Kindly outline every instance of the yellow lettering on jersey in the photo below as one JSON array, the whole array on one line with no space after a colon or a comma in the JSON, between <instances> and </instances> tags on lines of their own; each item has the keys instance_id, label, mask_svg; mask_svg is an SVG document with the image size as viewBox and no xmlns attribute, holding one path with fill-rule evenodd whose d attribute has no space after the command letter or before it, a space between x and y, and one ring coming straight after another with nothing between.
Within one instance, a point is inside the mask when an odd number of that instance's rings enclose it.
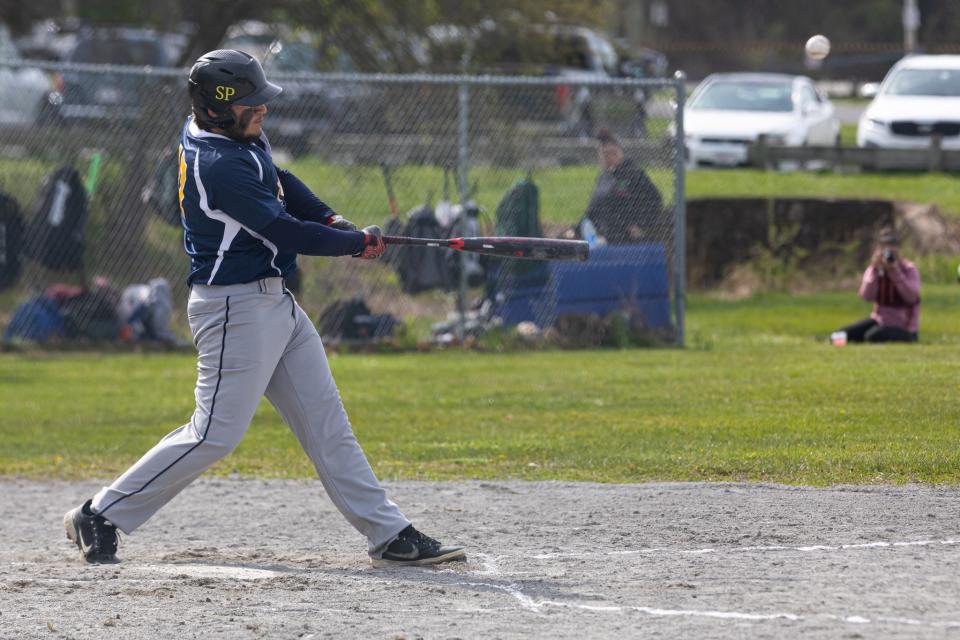
<instances>
[{"instance_id":1,"label":"yellow lettering on jersey","mask_svg":"<svg viewBox=\"0 0 960 640\"><path fill-rule=\"evenodd\" d=\"M234 88L226 86L221 86L216 87L215 95L218 100L224 101L228 101L232 99L236 92Z\"/></svg>"},{"instance_id":2,"label":"yellow lettering on jersey","mask_svg":"<svg viewBox=\"0 0 960 640\"><path fill-rule=\"evenodd\" d=\"M183 207L183 202L187 167L186 165L184 148L180 144L178 151L178 162L179 166L178 177L178 188L179 202L181 214L181 218L183 219L185 215Z\"/></svg>"}]
</instances>

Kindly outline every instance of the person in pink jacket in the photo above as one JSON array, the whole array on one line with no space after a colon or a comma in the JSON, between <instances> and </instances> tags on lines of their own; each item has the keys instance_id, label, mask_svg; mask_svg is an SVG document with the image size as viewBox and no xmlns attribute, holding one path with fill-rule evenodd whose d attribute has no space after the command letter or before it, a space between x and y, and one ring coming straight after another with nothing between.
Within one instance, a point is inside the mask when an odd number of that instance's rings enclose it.
<instances>
[{"instance_id":1,"label":"person in pink jacket","mask_svg":"<svg viewBox=\"0 0 960 640\"><path fill-rule=\"evenodd\" d=\"M891 233L884 233L880 237L870 263L863 276L859 292L861 298L874 303L873 311L868 318L840 329L848 342L914 342L918 339L921 280L918 269L912 262L901 256L898 238Z\"/></svg>"}]
</instances>

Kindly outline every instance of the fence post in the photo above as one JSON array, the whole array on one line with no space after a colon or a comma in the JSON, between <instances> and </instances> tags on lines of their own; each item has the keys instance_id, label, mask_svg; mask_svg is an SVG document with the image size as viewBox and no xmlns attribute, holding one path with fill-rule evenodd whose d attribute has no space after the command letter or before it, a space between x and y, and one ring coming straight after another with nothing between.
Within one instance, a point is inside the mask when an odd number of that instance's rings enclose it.
<instances>
[{"instance_id":1,"label":"fence post","mask_svg":"<svg viewBox=\"0 0 960 640\"><path fill-rule=\"evenodd\" d=\"M686 158L684 122L684 110L686 95L686 74L678 70L674 76L677 107L676 111L675 170L674 214L675 213L673 276L676 332L676 340L677 346L683 347L685 343L685 275L686 225L685 180Z\"/></svg>"},{"instance_id":2,"label":"fence post","mask_svg":"<svg viewBox=\"0 0 960 640\"><path fill-rule=\"evenodd\" d=\"M931 172L940 172L944 169L942 146L942 136L938 133L934 133L931 137L928 158L928 170Z\"/></svg>"},{"instance_id":3,"label":"fence post","mask_svg":"<svg viewBox=\"0 0 960 640\"><path fill-rule=\"evenodd\" d=\"M757 162L756 163L758 167L765 171L772 169L769 154L767 134L760 134L757 138L755 145Z\"/></svg>"},{"instance_id":4,"label":"fence post","mask_svg":"<svg viewBox=\"0 0 960 640\"><path fill-rule=\"evenodd\" d=\"M459 107L458 120L458 153L457 184L462 215L466 216L466 205L469 198L469 87L466 82L460 82L458 89L458 101ZM462 346L465 342L466 308L466 299L468 294L466 264L466 255L462 252L458 252L460 269L457 298L457 307L459 319L457 325L457 336Z\"/></svg>"}]
</instances>

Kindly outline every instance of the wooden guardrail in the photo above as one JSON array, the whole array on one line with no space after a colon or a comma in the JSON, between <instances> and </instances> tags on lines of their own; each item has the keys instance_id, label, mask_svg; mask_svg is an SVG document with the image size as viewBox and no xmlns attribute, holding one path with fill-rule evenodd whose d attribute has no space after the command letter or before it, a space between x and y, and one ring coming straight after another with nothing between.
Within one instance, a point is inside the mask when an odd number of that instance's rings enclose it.
<instances>
[{"instance_id":1,"label":"wooden guardrail","mask_svg":"<svg viewBox=\"0 0 960 640\"><path fill-rule=\"evenodd\" d=\"M748 162L751 166L769 169L775 169L787 164L798 164L802 166L816 164L828 167L854 167L864 170L897 170L943 172L960 172L960 150L943 150L941 136L934 135L928 148L900 149L865 147L821 146L788 147L767 145L764 135L748 149Z\"/></svg>"}]
</instances>

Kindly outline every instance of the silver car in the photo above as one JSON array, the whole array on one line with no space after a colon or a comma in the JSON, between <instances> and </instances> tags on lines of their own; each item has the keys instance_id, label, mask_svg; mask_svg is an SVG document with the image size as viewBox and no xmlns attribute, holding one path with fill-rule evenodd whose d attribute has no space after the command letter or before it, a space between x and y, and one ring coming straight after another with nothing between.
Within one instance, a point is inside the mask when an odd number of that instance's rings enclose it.
<instances>
[{"instance_id":1,"label":"silver car","mask_svg":"<svg viewBox=\"0 0 960 640\"><path fill-rule=\"evenodd\" d=\"M35 123L45 113L48 97L52 90L51 80L45 72L36 68L24 66L6 25L0 23L0 126L25 126Z\"/></svg>"},{"instance_id":2,"label":"silver car","mask_svg":"<svg viewBox=\"0 0 960 640\"><path fill-rule=\"evenodd\" d=\"M769 144L778 146L833 145L839 140L840 124L833 105L807 77L766 73L730 73L711 75L700 84L691 96L684 113L687 156L692 165L739 165L748 162L748 146L757 141L760 135L765 135Z\"/></svg>"}]
</instances>

